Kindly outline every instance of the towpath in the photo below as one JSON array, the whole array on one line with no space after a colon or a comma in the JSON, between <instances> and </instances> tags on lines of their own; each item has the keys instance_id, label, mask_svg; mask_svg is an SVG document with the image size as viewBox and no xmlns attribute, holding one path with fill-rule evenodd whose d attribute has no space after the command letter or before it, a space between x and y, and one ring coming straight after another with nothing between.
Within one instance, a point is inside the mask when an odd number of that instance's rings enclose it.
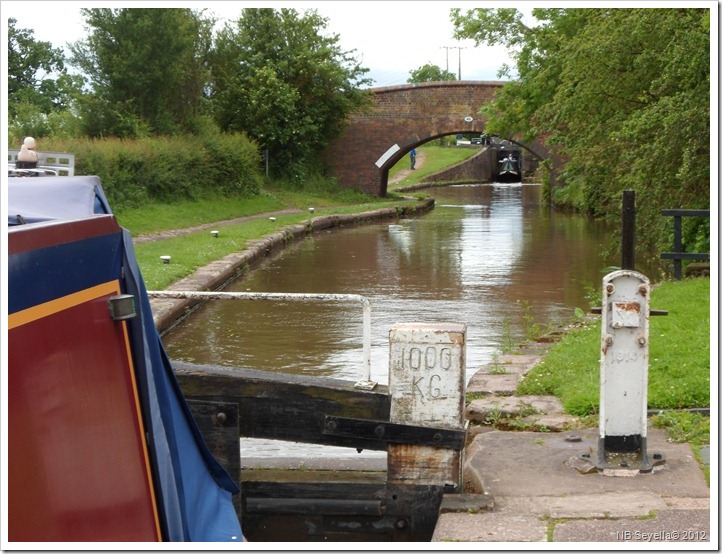
<instances>
[{"instance_id":1,"label":"towpath","mask_svg":"<svg viewBox=\"0 0 722 554\"><path fill-rule=\"evenodd\" d=\"M388 185L396 184L404 180L415 170L407 169L403 169L397 172L393 178L388 180ZM426 156L423 150L417 150L416 165L415 171L416 170L421 169L424 165L426 160ZM405 157L406 162L409 163L409 158Z\"/></svg>"},{"instance_id":2,"label":"towpath","mask_svg":"<svg viewBox=\"0 0 722 554\"><path fill-rule=\"evenodd\" d=\"M220 221L212 222L190 227L156 232L138 236L133 238L133 243L138 244L159 240L163 240L217 227L241 223L248 221L286 214L299 213L303 210L295 209L285 209L278 211L263 213Z\"/></svg>"}]
</instances>

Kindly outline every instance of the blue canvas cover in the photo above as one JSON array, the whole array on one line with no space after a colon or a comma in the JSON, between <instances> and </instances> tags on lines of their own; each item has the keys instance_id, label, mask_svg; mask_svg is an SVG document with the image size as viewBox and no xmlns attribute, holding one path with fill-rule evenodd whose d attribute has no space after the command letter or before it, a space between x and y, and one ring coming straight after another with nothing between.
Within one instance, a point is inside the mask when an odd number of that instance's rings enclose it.
<instances>
[{"instance_id":1,"label":"blue canvas cover","mask_svg":"<svg viewBox=\"0 0 722 554\"><path fill-rule=\"evenodd\" d=\"M155 326L148 295L135 257L130 232L122 230L122 250L125 292L135 296L139 315L127 321L143 416L150 442L149 447L163 536L165 541L199 541L228 542L244 540L231 496L239 492L238 487L206 447L183 396ZM8 225L29 224L49 221L85 219L94 215L111 213L98 177L8 178Z\"/></svg>"},{"instance_id":2,"label":"blue canvas cover","mask_svg":"<svg viewBox=\"0 0 722 554\"><path fill-rule=\"evenodd\" d=\"M8 179L8 225L15 225L25 223L35 223L43 221L84 219L95 214L112 214L111 210L101 186L99 176L77 176L75 177L16 177Z\"/></svg>"}]
</instances>

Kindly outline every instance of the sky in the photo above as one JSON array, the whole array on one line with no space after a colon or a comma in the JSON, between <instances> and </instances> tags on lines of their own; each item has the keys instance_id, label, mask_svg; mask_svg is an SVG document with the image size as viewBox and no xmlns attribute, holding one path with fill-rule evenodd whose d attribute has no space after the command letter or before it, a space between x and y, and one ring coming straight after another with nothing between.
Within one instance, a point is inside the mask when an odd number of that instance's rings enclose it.
<instances>
[{"instance_id":1,"label":"sky","mask_svg":"<svg viewBox=\"0 0 722 554\"><path fill-rule=\"evenodd\" d=\"M33 29L35 40L51 42L54 47L65 47L67 43L84 39L86 35L79 9L85 7L171 7L206 8L225 20L237 18L244 7L292 7L300 10L312 7L329 20L326 32L339 35L339 46L346 51L355 50L355 56L362 66L368 68L374 87L406 84L412 71L428 63L447 69L458 77L461 64L461 80L498 80L497 71L505 64L512 64L504 47L475 46L472 40L457 41L453 37L453 26L450 21L449 12L452 7L468 8L479 7L481 3L464 1L446 2L424 0L418 1L277 1L263 2L221 1L189 2L176 1L148 2L9 1L1 0L0 11L5 22L10 17L17 19L17 28ZM494 7L500 3L483 2L483 7ZM503 5L519 7L522 2Z\"/></svg>"}]
</instances>

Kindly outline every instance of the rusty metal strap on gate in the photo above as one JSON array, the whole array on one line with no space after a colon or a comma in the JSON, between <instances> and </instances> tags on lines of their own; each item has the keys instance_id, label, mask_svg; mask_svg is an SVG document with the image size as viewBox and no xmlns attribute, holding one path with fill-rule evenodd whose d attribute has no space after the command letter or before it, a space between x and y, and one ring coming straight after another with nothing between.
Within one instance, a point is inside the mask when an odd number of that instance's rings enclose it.
<instances>
[{"instance_id":1,"label":"rusty metal strap on gate","mask_svg":"<svg viewBox=\"0 0 722 554\"><path fill-rule=\"evenodd\" d=\"M329 416L325 416L323 434L329 435L379 440L391 443L428 446L456 450L463 450L466 438L466 429L457 430L391 423L386 421L379 421Z\"/></svg>"}]
</instances>

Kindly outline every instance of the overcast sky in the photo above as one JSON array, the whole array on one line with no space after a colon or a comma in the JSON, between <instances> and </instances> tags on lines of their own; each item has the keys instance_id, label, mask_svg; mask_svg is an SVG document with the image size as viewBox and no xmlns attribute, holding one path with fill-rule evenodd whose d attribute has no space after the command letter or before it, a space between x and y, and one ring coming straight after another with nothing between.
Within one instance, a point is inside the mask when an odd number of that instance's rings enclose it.
<instances>
[{"instance_id":1,"label":"overcast sky","mask_svg":"<svg viewBox=\"0 0 722 554\"><path fill-rule=\"evenodd\" d=\"M370 71L368 75L374 80L373 86L386 86L406 83L411 71L429 63L451 71L458 77L460 56L462 80L498 80L497 72L503 63L510 63L506 50L500 47L474 46L473 41L458 41L453 39L453 26L450 21L449 12L452 7L471 8L480 6L480 2L396 1L312 1L263 2L210 1L189 3L176 1L148 2L6 1L1 2L1 11L4 21L11 17L17 20L16 28L33 29L35 40L48 41L58 48L86 37L80 12L81 7L170 7L207 8L220 18L236 19L244 7L292 7L298 9L313 8L329 20L326 32L339 34L342 50L356 50L356 58ZM501 5L523 7L524 2L498 3L486 1L482 6L489 7Z\"/></svg>"}]
</instances>

